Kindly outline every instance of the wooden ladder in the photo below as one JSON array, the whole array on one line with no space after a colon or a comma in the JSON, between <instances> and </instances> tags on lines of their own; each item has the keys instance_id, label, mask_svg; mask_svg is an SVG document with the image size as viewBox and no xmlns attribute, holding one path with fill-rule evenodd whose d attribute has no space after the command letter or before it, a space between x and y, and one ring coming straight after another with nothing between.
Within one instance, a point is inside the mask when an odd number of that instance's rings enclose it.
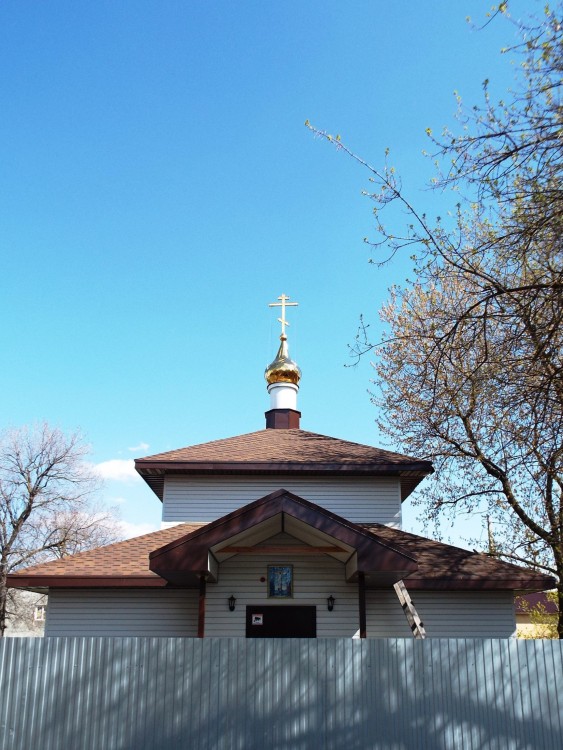
<instances>
[{"instance_id":1,"label":"wooden ladder","mask_svg":"<svg viewBox=\"0 0 563 750\"><path fill-rule=\"evenodd\" d=\"M426 639L426 632L422 621L419 616L417 611L411 599L404 582L401 580L394 584L394 588L415 639Z\"/></svg>"}]
</instances>

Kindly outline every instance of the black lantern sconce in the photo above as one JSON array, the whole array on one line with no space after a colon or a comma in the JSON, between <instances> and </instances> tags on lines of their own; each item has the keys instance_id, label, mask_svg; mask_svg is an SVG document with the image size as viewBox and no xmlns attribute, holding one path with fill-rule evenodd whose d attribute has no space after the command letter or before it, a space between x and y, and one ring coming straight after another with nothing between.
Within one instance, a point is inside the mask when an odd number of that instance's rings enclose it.
<instances>
[{"instance_id":1,"label":"black lantern sconce","mask_svg":"<svg viewBox=\"0 0 563 750\"><path fill-rule=\"evenodd\" d=\"M235 610L236 598L233 596L235 595L231 595L228 600L228 603L229 609L231 612Z\"/></svg>"},{"instance_id":2,"label":"black lantern sconce","mask_svg":"<svg viewBox=\"0 0 563 750\"><path fill-rule=\"evenodd\" d=\"M335 602L335 598L331 595L327 598L327 605L328 611L333 611L334 606Z\"/></svg>"}]
</instances>

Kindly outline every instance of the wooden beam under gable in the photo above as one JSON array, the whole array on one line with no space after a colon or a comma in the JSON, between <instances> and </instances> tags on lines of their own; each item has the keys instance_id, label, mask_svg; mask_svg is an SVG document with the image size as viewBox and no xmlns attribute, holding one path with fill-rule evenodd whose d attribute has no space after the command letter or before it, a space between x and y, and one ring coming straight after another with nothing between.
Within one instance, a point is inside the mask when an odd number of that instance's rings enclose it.
<instances>
[{"instance_id":1,"label":"wooden beam under gable","mask_svg":"<svg viewBox=\"0 0 563 750\"><path fill-rule=\"evenodd\" d=\"M307 555L338 554L344 554L345 550L336 546L315 546L301 545L297 546L287 545L262 545L260 546L228 546L220 549L221 553L239 554L243 555L270 554L285 554L290 553L294 554Z\"/></svg>"}]
</instances>

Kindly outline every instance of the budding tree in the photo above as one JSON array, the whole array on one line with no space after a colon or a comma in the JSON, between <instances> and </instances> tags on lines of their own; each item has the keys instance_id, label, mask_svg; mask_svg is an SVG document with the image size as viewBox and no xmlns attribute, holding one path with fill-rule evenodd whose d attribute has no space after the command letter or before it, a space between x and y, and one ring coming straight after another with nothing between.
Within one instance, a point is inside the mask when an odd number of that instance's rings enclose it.
<instances>
[{"instance_id":1,"label":"budding tree","mask_svg":"<svg viewBox=\"0 0 563 750\"><path fill-rule=\"evenodd\" d=\"M431 221L409 201L392 166L376 169L349 151L339 139L315 130L370 170L371 191L379 238L373 244L374 262L407 249L413 254L417 281L395 289L381 312L387 331L381 343L371 342L365 326L355 348L356 355L375 350L381 427L402 450L434 460L437 471L421 495L426 515L435 518L444 513L479 512L495 519L494 553L507 559L524 562L554 574L558 581L559 637L563 639L563 119L563 39L560 5L556 11L546 8L544 19L521 27L523 42L511 51L521 55L521 86L509 95L509 101L493 102L485 82L485 104L466 113L461 106L461 136L447 131L435 138L429 130L439 164L447 164L436 184L457 189L457 203L445 218ZM385 208L398 202L411 218L404 231L391 230L384 224Z\"/></svg>"}]
</instances>

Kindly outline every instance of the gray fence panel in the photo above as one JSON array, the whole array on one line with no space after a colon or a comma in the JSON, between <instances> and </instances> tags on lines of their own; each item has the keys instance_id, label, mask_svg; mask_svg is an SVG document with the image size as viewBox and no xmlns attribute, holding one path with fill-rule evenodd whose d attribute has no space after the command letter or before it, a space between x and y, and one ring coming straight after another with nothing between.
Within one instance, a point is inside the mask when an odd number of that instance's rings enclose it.
<instances>
[{"instance_id":1,"label":"gray fence panel","mask_svg":"<svg viewBox=\"0 0 563 750\"><path fill-rule=\"evenodd\" d=\"M508 750L561 750L563 746L563 701L556 686L563 676L563 642L459 639L380 639L368 640L332 639L277 640L154 638L46 638L0 640L0 750L8 750L161 750L259 750Z\"/></svg>"}]
</instances>

